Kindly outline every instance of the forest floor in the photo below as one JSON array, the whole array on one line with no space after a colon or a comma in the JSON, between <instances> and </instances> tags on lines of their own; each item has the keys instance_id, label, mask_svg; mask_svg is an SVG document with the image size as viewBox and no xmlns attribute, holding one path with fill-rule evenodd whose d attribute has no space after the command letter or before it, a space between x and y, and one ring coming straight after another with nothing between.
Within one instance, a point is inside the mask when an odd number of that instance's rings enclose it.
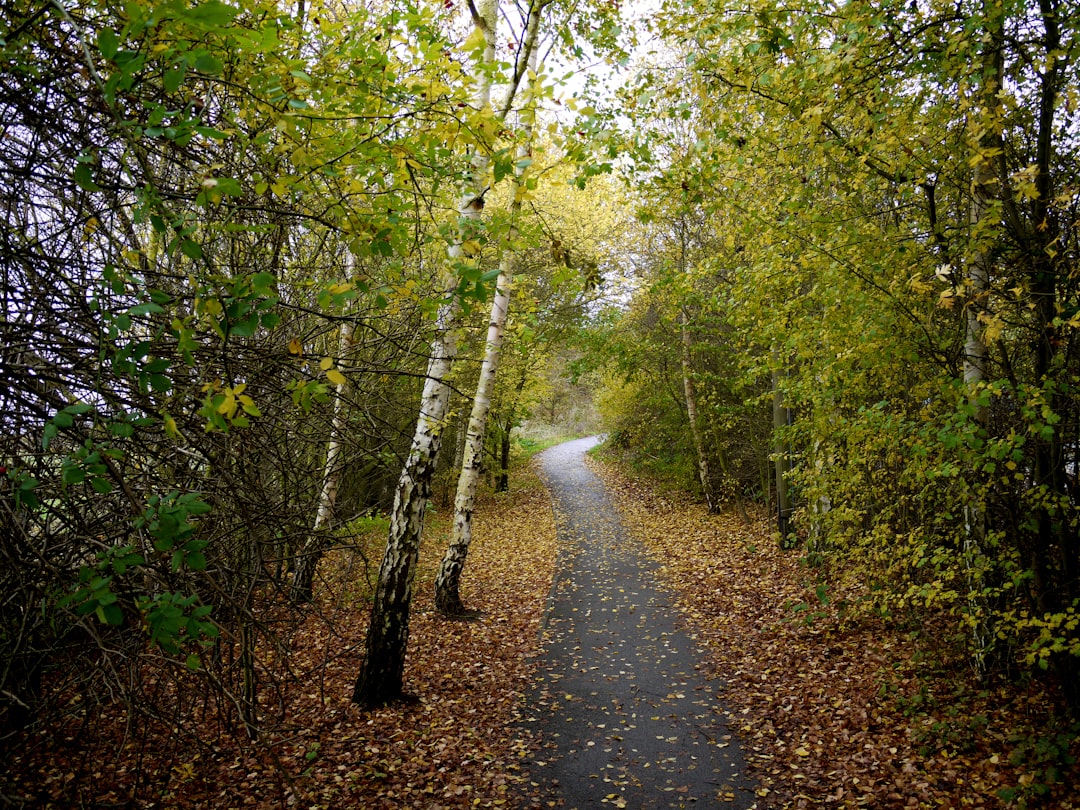
<instances>
[{"instance_id":1,"label":"forest floor","mask_svg":"<svg viewBox=\"0 0 1080 810\"><path fill-rule=\"evenodd\" d=\"M518 794L531 789L521 763L543 743L522 730L522 708L541 661L541 627L555 569L557 544L549 495L532 471L521 470L507 495L487 496L479 507L462 597L482 615L474 622L447 621L432 609L431 581L445 535L445 518L437 511L429 525L416 586L405 687L417 701L363 714L348 701L361 657L379 541L375 534L357 549L335 550L324 563L316 606L301 620L283 619L260 653L260 734L251 742L236 725L233 711L181 664L142 682L131 699L95 702L73 693L63 719L20 738L7 738L9 750L0 752L0 807L265 808L420 808L513 807ZM900 808L1033 807L1080 810L1079 750L1045 682L978 684L964 660L928 643L929 632L871 622L846 622L817 597L819 573L797 552L780 552L763 515L747 525L733 514L711 515L690 499L591 461L619 503L625 526L638 533L679 605L683 627L707 652L707 664L731 726L740 738L760 808ZM277 658L273 645L286 645L290 654Z\"/></svg>"},{"instance_id":2,"label":"forest floor","mask_svg":"<svg viewBox=\"0 0 1080 810\"><path fill-rule=\"evenodd\" d=\"M540 647L540 627L556 560L555 528L548 493L531 469L512 476L510 493L484 496L474 519L475 537L462 587L464 602L482 613L476 621L450 621L434 611L432 583L447 534L447 508L431 510L414 591L404 688L416 701L362 713L349 701L359 668L370 609L370 595L385 537L385 526L356 539L356 547L332 550L320 565L315 604L299 620L286 611L260 628L258 687L261 708L258 739L249 740L235 719L235 709L205 682L203 673L188 673L182 664L144 663L136 696L71 694L61 720L12 740L6 735L9 751L0 750L0 807L51 808L290 808L347 810L351 808L460 808L508 806L509 785L518 778L525 741L515 723Z\"/></svg>"}]
</instances>

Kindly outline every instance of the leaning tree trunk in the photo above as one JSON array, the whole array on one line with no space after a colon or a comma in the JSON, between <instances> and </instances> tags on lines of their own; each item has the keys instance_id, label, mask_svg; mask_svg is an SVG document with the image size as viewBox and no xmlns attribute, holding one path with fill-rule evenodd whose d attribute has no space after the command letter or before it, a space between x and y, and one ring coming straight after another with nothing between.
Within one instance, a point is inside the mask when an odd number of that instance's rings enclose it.
<instances>
[{"instance_id":1,"label":"leaning tree trunk","mask_svg":"<svg viewBox=\"0 0 1080 810\"><path fill-rule=\"evenodd\" d=\"M510 205L510 231L499 261L499 277L488 323L484 354L473 403L454 503L454 526L451 530L450 540L435 578L435 606L444 616L468 618L475 616L475 612L465 608L461 601L461 576L472 540L472 519L477 487L484 462L484 435L502 349L502 340L507 323L516 257L513 250L514 225L522 208L522 185L523 163L529 153L534 115L530 103L523 115L524 142L517 152L518 161L514 173L512 201ZM537 40L540 29L540 14L538 10L530 15L525 34L525 48L530 76L537 76Z\"/></svg>"},{"instance_id":2,"label":"leaning tree trunk","mask_svg":"<svg viewBox=\"0 0 1080 810\"><path fill-rule=\"evenodd\" d=\"M323 535L333 516L343 471L342 456L347 417L345 398L347 390L347 380L343 376L335 387L331 433L327 448L322 481L312 533L295 561L290 598L296 603L312 602L314 578L318 564L327 548L327 540ZM342 323L339 341L339 365L349 352L353 341L354 322L347 319Z\"/></svg>"},{"instance_id":3,"label":"leaning tree trunk","mask_svg":"<svg viewBox=\"0 0 1080 810\"><path fill-rule=\"evenodd\" d=\"M456 314L449 304L441 308L438 325L440 336L433 344L417 427L407 461L400 475L391 516L389 538L380 568L366 644L366 657L354 688L353 701L363 706L383 705L401 697L405 656L407 646L412 589L423 526L443 430L450 390L446 383L456 352L456 335L451 326Z\"/></svg>"},{"instance_id":4,"label":"leaning tree trunk","mask_svg":"<svg viewBox=\"0 0 1080 810\"><path fill-rule=\"evenodd\" d=\"M388 541L380 568L365 645L365 659L354 686L352 701L364 707L380 706L402 697L404 665L407 647L412 590L427 504L429 499L448 408L450 389L447 381L457 353L456 321L458 309L454 299L457 284L454 266L464 258L463 246L478 224L483 205L483 184L489 159L479 149L474 155L458 206L458 241L448 252L445 291L447 301L439 309L419 415L410 451L398 481L391 517ZM497 0L479 0L473 22L486 40L483 62L476 69L473 102L479 112L489 108L498 5Z\"/></svg>"},{"instance_id":5,"label":"leaning tree trunk","mask_svg":"<svg viewBox=\"0 0 1080 810\"><path fill-rule=\"evenodd\" d=\"M442 560L435 581L435 603L438 610L446 616L470 617L476 614L466 609L460 598L460 582L472 537L472 520L476 493L483 461L485 431L500 358L509 306L514 264L516 259L512 243L515 235L514 224L521 210L521 193L522 161L527 158L533 129L531 106L523 115L524 142L518 151L518 166L515 171L510 216L510 230L500 260L500 269L486 337L485 352L474 398L466 439L466 445L457 485L451 540ZM540 14L530 16L526 35L525 48L528 54L530 74L535 75L537 51L535 45L538 33Z\"/></svg>"},{"instance_id":6,"label":"leaning tree trunk","mask_svg":"<svg viewBox=\"0 0 1080 810\"><path fill-rule=\"evenodd\" d=\"M450 544L442 560L435 581L435 607L446 616L471 616L465 609L459 597L460 578L472 536L471 521L475 496L483 460L485 430L504 332L509 300L509 287L512 276L512 256L508 250L503 256L487 334L486 348L468 427L465 449L456 492L454 520Z\"/></svg>"}]
</instances>

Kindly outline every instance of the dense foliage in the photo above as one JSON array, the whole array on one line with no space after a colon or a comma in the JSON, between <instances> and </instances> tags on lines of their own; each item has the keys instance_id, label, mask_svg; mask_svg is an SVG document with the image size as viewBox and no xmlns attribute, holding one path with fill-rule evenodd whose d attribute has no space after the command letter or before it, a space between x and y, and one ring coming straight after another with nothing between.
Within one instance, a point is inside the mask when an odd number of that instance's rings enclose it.
<instances>
[{"instance_id":1,"label":"dense foliage","mask_svg":"<svg viewBox=\"0 0 1080 810\"><path fill-rule=\"evenodd\" d=\"M358 6L207 2L11 4L0 15L0 179L3 313L0 317L0 463L2 467L0 660L0 718L6 735L120 699L130 718L182 716L196 696L212 696L228 727L252 738L258 734L267 693L283 690L292 665L286 637L304 617L316 563L330 547L349 543L355 521L388 509L413 426L438 308L451 300L462 310L466 360L483 350L474 339L500 250L519 250L533 304L511 328L526 343L548 340L537 310L554 300L579 308L583 281L554 286L541 279L554 260L541 258L563 225L544 215L543 188L535 176L521 182L529 207L511 245L507 217L494 211L467 235L462 258L448 261L448 247L462 241L455 203L463 177L478 152L488 157L489 200L499 197L516 167L515 131L491 110L471 106L465 74L479 57L452 4L376 3ZM499 41L496 62L482 64L496 82L525 73L514 61L516 42ZM495 412L506 434L530 407L531 397L511 395ZM550 83L536 78L532 99L550 99ZM467 363L456 380L467 391L476 365ZM606 31L612 22L592 13L587 25ZM552 7L552 18L566 27L570 12ZM559 138L560 122L550 118L547 141ZM450 443L464 426L448 419ZM553 164L536 149L537 167Z\"/></svg>"},{"instance_id":2,"label":"dense foliage","mask_svg":"<svg viewBox=\"0 0 1080 810\"><path fill-rule=\"evenodd\" d=\"M630 31L616 2L505 3L492 23L471 2L267 3L260 0L19 2L0 12L0 596L0 740L116 716L145 734L204 712L239 739L263 735L296 677L290 635L321 610L319 561L391 512L419 433L430 440L414 505L414 558L433 486L438 506L451 500L485 343L486 309L499 268L512 269L511 316L480 458L492 484L505 489L512 431L531 416L589 427L592 386L614 442L718 508L765 501L778 516L778 537L820 574L817 599L846 619L882 622L928 635L937 648L969 660L976 677L1042 676L1080 702L1080 10L1064 0L875 0L668 4L649 21L659 45L628 75ZM571 79L528 66L529 35L556 64L606 63L605 73ZM394 640L403 658L413 574L402 567L403 630ZM358 645L328 620L325 644ZM366 600L371 592L366 546L357 549ZM438 415L421 404L428 386L442 399Z\"/></svg>"},{"instance_id":3,"label":"dense foliage","mask_svg":"<svg viewBox=\"0 0 1080 810\"><path fill-rule=\"evenodd\" d=\"M945 616L950 627L937 641L966 648L977 671L1055 669L1064 687L1075 691L1080 650L1080 527L1076 488L1080 456L1078 273L1080 24L1075 5L1062 2L881 3L804 3L796 7L672 4L656 21L668 47L624 94L622 107L635 111L633 180L643 189L641 219L658 243L618 329L657 336L627 344L635 386L620 388L613 416L621 438L645 452L664 444L694 459L678 377L678 307L689 317L700 419L714 437L705 446L718 470L734 449L751 443L758 457L771 452L794 496L796 538L828 570L833 603L850 612L914 623ZM734 413L753 408L772 431L748 431ZM746 486L758 476L734 475L744 495L769 496ZM694 249L680 258L673 250L684 232Z\"/></svg>"}]
</instances>

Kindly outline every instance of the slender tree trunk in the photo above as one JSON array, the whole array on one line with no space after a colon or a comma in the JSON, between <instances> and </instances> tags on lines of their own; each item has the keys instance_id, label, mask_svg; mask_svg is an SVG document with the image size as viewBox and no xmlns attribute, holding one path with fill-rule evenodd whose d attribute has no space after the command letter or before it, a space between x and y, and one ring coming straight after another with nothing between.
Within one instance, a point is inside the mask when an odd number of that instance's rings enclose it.
<instances>
[{"instance_id":1,"label":"slender tree trunk","mask_svg":"<svg viewBox=\"0 0 1080 810\"><path fill-rule=\"evenodd\" d=\"M966 268L967 305L963 379L980 428L985 430L988 420L987 410L979 401L987 374L988 355L983 320L987 317L992 263L992 248L999 223L990 218L993 200L1000 194L996 153L1001 147L1001 103L998 97L1003 73L1003 45L1000 13L991 9L989 3L984 3L983 12L986 16L986 41L981 56L980 99L979 112L974 120L973 167L969 225L974 246ZM982 593L986 583L976 580L985 569L986 509L974 498L965 508L965 525L964 550L969 572L969 593ZM975 621L972 630L976 669L982 674L986 671L988 654L994 645L993 628L983 621ZM972 596L971 612L974 617L986 615L982 597Z\"/></svg>"},{"instance_id":2,"label":"slender tree trunk","mask_svg":"<svg viewBox=\"0 0 1080 810\"><path fill-rule=\"evenodd\" d=\"M515 236L515 223L521 208L521 162L529 155L532 133L531 102L523 114L524 141L517 153L519 162L514 175L510 230L500 258L500 268L486 336L485 352L474 398L466 439L466 445L456 489L454 520L450 542L442 560L435 581L435 607L445 615L467 617L475 615L472 611L467 611L460 597L460 582L472 537L472 519L477 488L483 463L484 435L498 368L509 307L513 272L516 256L512 242ZM525 38L529 72L535 76L537 63L536 39L538 35L540 14L530 16Z\"/></svg>"},{"instance_id":3,"label":"slender tree trunk","mask_svg":"<svg viewBox=\"0 0 1080 810\"><path fill-rule=\"evenodd\" d=\"M1042 0L1039 4L1044 27L1043 48L1047 64L1041 76L1038 134L1036 146L1037 186L1038 194L1032 205L1035 228L1032 235L1033 271L1031 275L1031 289L1039 329L1034 353L1036 385L1043 386L1059 372L1058 346L1062 343L1056 269L1052 258L1059 233L1052 211L1054 191L1052 179L1053 116L1059 93L1061 61L1049 55L1060 52L1061 42L1057 4L1051 0ZM1039 511L1037 537L1031 554L1040 613L1055 613L1074 600L1080 587L1078 580L1077 536L1069 521L1054 515L1052 508L1041 507ZM1062 421L1047 426L1052 433L1048 438L1037 437L1034 446L1035 480L1049 491L1051 498L1068 499L1063 425L1067 424L1069 411L1074 407L1073 398L1055 386L1049 393L1052 410Z\"/></svg>"},{"instance_id":4,"label":"slender tree trunk","mask_svg":"<svg viewBox=\"0 0 1080 810\"><path fill-rule=\"evenodd\" d=\"M434 343L422 399L420 415L407 462L399 478L391 517L389 538L380 568L366 644L366 654L362 669L354 686L353 701L367 707L384 705L402 697L404 665L407 646L412 589L426 509L429 501L449 396L449 387L446 383L456 352L456 335L450 326L455 314L451 305L444 305L440 312L438 327L440 337Z\"/></svg>"},{"instance_id":5,"label":"slender tree trunk","mask_svg":"<svg viewBox=\"0 0 1080 810\"><path fill-rule=\"evenodd\" d=\"M459 597L460 578L471 541L472 533L471 523L476 491L483 463L484 435L500 354L509 302L509 287L512 275L513 254L507 249L503 255L487 335L486 348L468 427L465 449L455 497L455 509L451 540L438 570L435 582L435 607L446 616L469 616Z\"/></svg>"},{"instance_id":6,"label":"slender tree trunk","mask_svg":"<svg viewBox=\"0 0 1080 810\"><path fill-rule=\"evenodd\" d=\"M312 535L295 561L291 595L292 600L297 603L310 602L313 598L313 588L316 569L327 547L327 540L323 535L332 519L343 472L342 455L347 419L345 396L348 385L346 379L335 386L331 431ZM353 320L345 320L341 327L338 352L339 362L348 355L353 341L354 325Z\"/></svg>"},{"instance_id":7,"label":"slender tree trunk","mask_svg":"<svg viewBox=\"0 0 1080 810\"><path fill-rule=\"evenodd\" d=\"M790 465L790 447L786 442L777 438L774 466L774 473L777 504L777 528L782 546L787 547L790 542L788 538L795 530L792 517L793 511L790 499L787 475ZM783 395L779 386L779 373L774 371L772 376L773 392L773 415L774 435L779 436L779 431L790 423L790 410L785 406Z\"/></svg>"},{"instance_id":8,"label":"slender tree trunk","mask_svg":"<svg viewBox=\"0 0 1080 810\"><path fill-rule=\"evenodd\" d=\"M457 353L456 321L458 310L454 297L458 281L453 267L464 259L464 244L476 229L483 206L483 185L489 158L478 150L474 154L458 207L459 241L448 252L445 292L448 301L440 306L416 429L407 461L399 478L391 514L389 536L380 569L365 646L365 659L354 686L352 700L365 708L383 705L403 697L403 677L408 638L411 598L426 508L430 500L432 483L447 413L450 390L447 380ZM486 44L482 64L476 65L473 103L477 110L489 110L498 12L498 0L481 0L475 5L474 26L484 34Z\"/></svg>"},{"instance_id":9,"label":"slender tree trunk","mask_svg":"<svg viewBox=\"0 0 1080 810\"><path fill-rule=\"evenodd\" d=\"M511 446L511 437L514 419L512 413L500 430L500 466L495 485L496 492L507 492L509 487L509 470Z\"/></svg>"},{"instance_id":10,"label":"slender tree trunk","mask_svg":"<svg viewBox=\"0 0 1080 810\"><path fill-rule=\"evenodd\" d=\"M680 310L681 360L685 403L692 437L698 462L699 479L709 513L716 513L719 509L718 500L714 492L710 467L702 432L699 426L696 394L693 384L690 358L691 342L687 322L686 310Z\"/></svg>"}]
</instances>

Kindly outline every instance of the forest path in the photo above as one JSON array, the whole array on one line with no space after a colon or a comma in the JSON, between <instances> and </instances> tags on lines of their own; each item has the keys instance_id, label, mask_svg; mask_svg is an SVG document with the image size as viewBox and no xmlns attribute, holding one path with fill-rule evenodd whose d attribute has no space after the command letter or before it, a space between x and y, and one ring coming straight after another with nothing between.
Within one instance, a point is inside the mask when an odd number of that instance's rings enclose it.
<instances>
[{"instance_id":1,"label":"forest path","mask_svg":"<svg viewBox=\"0 0 1080 810\"><path fill-rule=\"evenodd\" d=\"M539 677L528 698L528 724L538 733L541 746L525 764L537 795L531 796L532 807L603 808L753 807L754 797L738 742L721 716L713 684L704 676L703 652L678 624L678 612L657 578L657 567L631 533L625 530L603 482L586 467L583 454L598 442L593 438L563 443L540 455L541 470L552 496L561 548L545 624L545 642Z\"/></svg>"}]
</instances>

